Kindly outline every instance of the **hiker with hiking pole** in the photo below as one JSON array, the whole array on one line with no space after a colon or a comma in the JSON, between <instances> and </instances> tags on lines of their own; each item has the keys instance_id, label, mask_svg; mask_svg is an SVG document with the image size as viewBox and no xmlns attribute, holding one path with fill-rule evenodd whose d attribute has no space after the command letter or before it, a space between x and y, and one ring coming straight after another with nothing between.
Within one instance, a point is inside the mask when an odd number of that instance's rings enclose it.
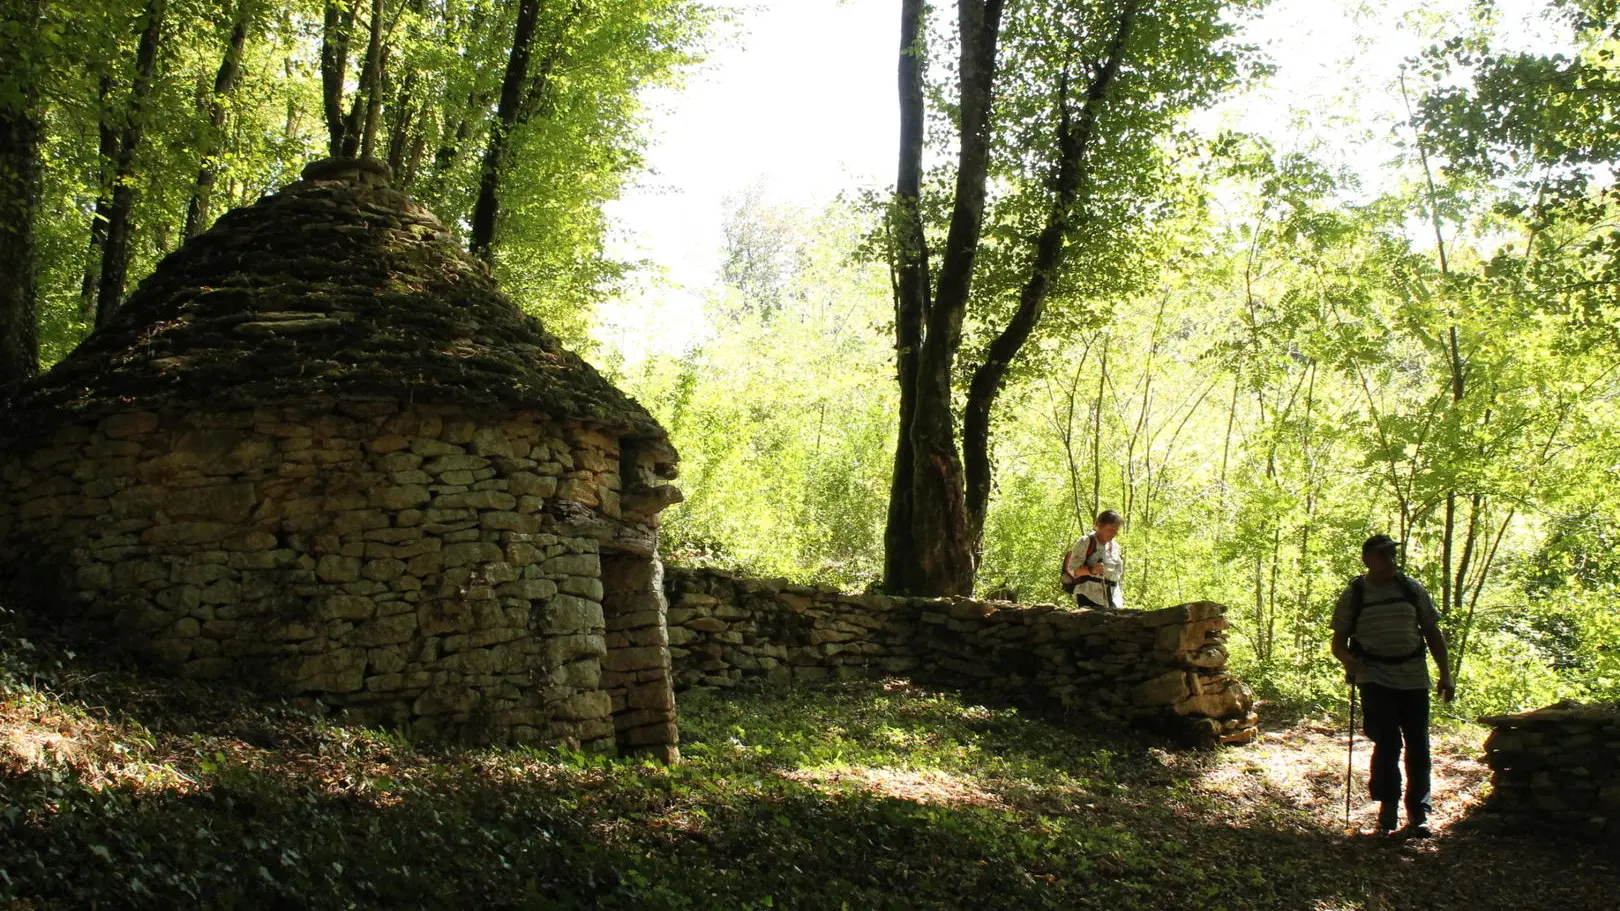
<instances>
[{"instance_id":1,"label":"hiker with hiking pole","mask_svg":"<svg viewBox=\"0 0 1620 911\"><path fill-rule=\"evenodd\" d=\"M1373 742L1369 795L1380 802L1377 824L1380 834L1396 833L1402 795L1402 755L1404 746L1406 827L1397 833L1404 837L1428 837L1427 819L1430 811L1429 676L1427 656L1432 653L1439 671L1438 693L1448 703L1455 697L1443 633L1430 595L1418 582L1398 571L1397 558L1398 542L1381 533L1365 540L1361 558L1368 572L1353 579L1341 594L1332 618L1332 653L1345 667L1348 679L1361 695L1364 734Z\"/></svg>"}]
</instances>

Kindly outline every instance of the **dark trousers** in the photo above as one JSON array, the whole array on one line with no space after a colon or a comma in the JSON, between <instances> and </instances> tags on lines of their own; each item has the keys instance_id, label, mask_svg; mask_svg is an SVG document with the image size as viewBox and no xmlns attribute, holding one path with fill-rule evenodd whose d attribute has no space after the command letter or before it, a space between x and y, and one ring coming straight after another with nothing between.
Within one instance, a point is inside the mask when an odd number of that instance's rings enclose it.
<instances>
[{"instance_id":1,"label":"dark trousers","mask_svg":"<svg viewBox=\"0 0 1620 911\"><path fill-rule=\"evenodd\" d=\"M1402 796L1401 764L1403 745L1406 775L1405 804L1409 821L1424 822L1431 807L1430 787L1429 694L1428 689L1416 690L1393 689L1375 684L1360 684L1363 706L1364 734L1374 743L1369 790L1373 799L1386 803L1400 800Z\"/></svg>"}]
</instances>

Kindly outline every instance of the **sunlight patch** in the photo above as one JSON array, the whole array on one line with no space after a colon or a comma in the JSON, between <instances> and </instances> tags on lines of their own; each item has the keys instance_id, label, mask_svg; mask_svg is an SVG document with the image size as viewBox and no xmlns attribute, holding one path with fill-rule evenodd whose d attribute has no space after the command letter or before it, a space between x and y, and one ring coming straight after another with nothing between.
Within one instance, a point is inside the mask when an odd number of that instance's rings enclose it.
<instances>
[{"instance_id":1,"label":"sunlight patch","mask_svg":"<svg viewBox=\"0 0 1620 911\"><path fill-rule=\"evenodd\" d=\"M1245 823L1261 815L1274 815L1280 809L1307 815L1323 828L1337 832L1343 828L1347 747L1345 729L1315 718L1266 735L1252 747L1221 752L1215 762L1196 779L1195 788L1219 799L1234 822ZM1431 734L1433 749L1432 790L1435 806L1429 827L1440 832L1475 808L1490 772L1478 758L1478 730L1448 731L1441 729ZM1352 829L1367 829L1376 806L1366 795L1366 778L1371 745L1357 732L1352 789Z\"/></svg>"},{"instance_id":2,"label":"sunlight patch","mask_svg":"<svg viewBox=\"0 0 1620 911\"><path fill-rule=\"evenodd\" d=\"M790 771L782 773L783 778L818 790L832 792L849 789L856 789L883 796L925 804L950 805L965 805L1006 809L1007 805L996 795L984 789L971 779L959 774L938 770L917 770L882 767L838 767Z\"/></svg>"}]
</instances>

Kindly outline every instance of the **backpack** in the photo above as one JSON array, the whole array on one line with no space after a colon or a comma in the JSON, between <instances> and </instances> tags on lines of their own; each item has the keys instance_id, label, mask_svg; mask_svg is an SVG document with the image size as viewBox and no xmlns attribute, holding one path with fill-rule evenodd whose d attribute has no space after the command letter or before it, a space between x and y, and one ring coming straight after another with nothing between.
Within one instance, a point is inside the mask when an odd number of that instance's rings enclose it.
<instances>
[{"instance_id":1,"label":"backpack","mask_svg":"<svg viewBox=\"0 0 1620 911\"><path fill-rule=\"evenodd\" d=\"M1394 578L1395 583L1402 593L1405 601L1412 606L1414 622L1419 628L1419 645L1410 653L1398 656L1377 655L1369 652L1356 641L1354 637L1365 602L1365 576L1356 576L1351 583L1351 615L1348 629L1351 634L1350 647L1353 655L1376 663L1401 664L1421 657L1427 652L1427 643L1422 634L1421 625L1418 621L1419 601L1411 580L1403 574L1397 573ZM1392 603L1393 599L1388 599L1374 604Z\"/></svg>"},{"instance_id":2,"label":"backpack","mask_svg":"<svg viewBox=\"0 0 1620 911\"><path fill-rule=\"evenodd\" d=\"M1064 552L1060 566L1060 582L1064 592L1072 594L1079 581L1079 577L1071 577L1067 566L1072 553L1071 549ZM1096 550L1096 540L1095 535L1089 535L1085 559L1088 560Z\"/></svg>"}]
</instances>

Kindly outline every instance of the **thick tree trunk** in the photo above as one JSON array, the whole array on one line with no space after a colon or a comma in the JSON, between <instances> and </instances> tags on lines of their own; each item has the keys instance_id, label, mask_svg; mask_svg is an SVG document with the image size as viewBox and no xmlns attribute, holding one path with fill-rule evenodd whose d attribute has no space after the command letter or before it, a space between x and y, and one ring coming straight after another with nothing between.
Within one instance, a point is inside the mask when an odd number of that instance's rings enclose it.
<instances>
[{"instance_id":1,"label":"thick tree trunk","mask_svg":"<svg viewBox=\"0 0 1620 911\"><path fill-rule=\"evenodd\" d=\"M915 412L918 356L930 291L927 250L918 205L921 189L925 118L923 76L926 50L922 43L925 9L924 0L903 0L898 82L901 114L900 147L896 193L889 227L894 275L897 380L899 384L898 431L885 536L885 590L892 592L913 591L921 587L911 507L914 450L911 441Z\"/></svg>"},{"instance_id":2,"label":"thick tree trunk","mask_svg":"<svg viewBox=\"0 0 1620 911\"><path fill-rule=\"evenodd\" d=\"M909 506L912 561L910 578L891 580L890 589L909 594L970 595L976 568L976 558L968 523L964 480L957 443L951 391L952 370L971 288L972 275L982 227L989 157L989 126L1002 7L1001 0L963 0L959 5L960 61L960 146L952 216L934 298L923 315L923 334L915 365L915 396L910 421L911 469Z\"/></svg>"},{"instance_id":3,"label":"thick tree trunk","mask_svg":"<svg viewBox=\"0 0 1620 911\"><path fill-rule=\"evenodd\" d=\"M166 9L166 0L149 0L144 15L144 25L137 49L135 73L127 113L128 119L118 143L112 202L107 221L107 232L97 296L95 322L97 326L104 325L121 303L129 265L136 191L134 176L134 159L143 135L144 109L152 90Z\"/></svg>"},{"instance_id":4,"label":"thick tree trunk","mask_svg":"<svg viewBox=\"0 0 1620 911\"><path fill-rule=\"evenodd\" d=\"M30 101L39 94L26 84L38 77L33 39L37 33L42 7L41 0L25 0L12 6L0 21L0 57L12 62L12 76L24 91L6 92L9 103L0 103L0 274L8 278L0 283L0 400L9 386L33 376L38 372L37 299L34 219L38 204L40 123Z\"/></svg>"},{"instance_id":5,"label":"thick tree trunk","mask_svg":"<svg viewBox=\"0 0 1620 911\"><path fill-rule=\"evenodd\" d=\"M354 20L354 2L340 3L335 0L327 0L324 9L321 54L322 95L323 113L329 136L329 154L335 157L342 154L346 126L343 108L344 84L347 73L349 48Z\"/></svg>"},{"instance_id":6,"label":"thick tree trunk","mask_svg":"<svg viewBox=\"0 0 1620 911\"><path fill-rule=\"evenodd\" d=\"M1051 290L1068 253L1068 238L1079 215L1076 208L1087 173L1087 156L1095 137L1100 110L1122 64L1138 5L1130 2L1121 13L1103 64L1092 75L1078 117L1070 111L1067 79L1060 90L1057 145L1059 157L1052 182L1052 200L1042 232L1037 239L1031 272L1021 289L1020 306L1002 332L989 345L980 366L973 373L963 415L963 448L966 470L968 523L976 554L982 547L983 528L993 482L990 450L991 418L995 402L1005 385L1007 372L1040 321Z\"/></svg>"},{"instance_id":7,"label":"thick tree trunk","mask_svg":"<svg viewBox=\"0 0 1620 911\"><path fill-rule=\"evenodd\" d=\"M247 34L254 14L257 0L240 0L220 66L217 72L209 108L209 126L201 147L202 159L188 204L183 234L187 239L202 231L207 222L211 193L220 171L219 155L226 113L226 102L239 81Z\"/></svg>"},{"instance_id":8,"label":"thick tree trunk","mask_svg":"<svg viewBox=\"0 0 1620 911\"><path fill-rule=\"evenodd\" d=\"M540 9L540 0L520 0L513 40L494 121L480 171L477 196L471 221L470 250L478 256L490 262L497 218L500 174L510 133L517 120L523 101Z\"/></svg>"}]
</instances>

